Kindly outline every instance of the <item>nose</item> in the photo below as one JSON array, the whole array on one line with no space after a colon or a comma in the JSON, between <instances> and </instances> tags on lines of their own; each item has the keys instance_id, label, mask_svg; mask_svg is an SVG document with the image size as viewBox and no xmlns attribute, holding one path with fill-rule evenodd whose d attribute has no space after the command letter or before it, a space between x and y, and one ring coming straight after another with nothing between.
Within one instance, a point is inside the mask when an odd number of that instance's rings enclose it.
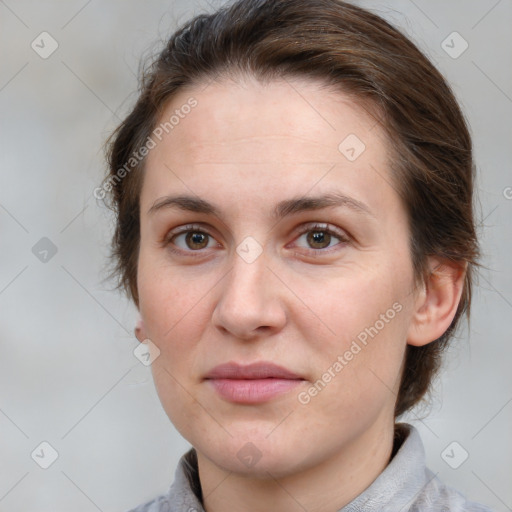
<instances>
[{"instance_id":1,"label":"nose","mask_svg":"<svg viewBox=\"0 0 512 512\"><path fill-rule=\"evenodd\" d=\"M283 285L267 266L268 262L262 253L255 261L248 263L235 253L233 257L233 268L222 281L223 286L219 291L219 298L213 313L212 320L215 327L239 339L248 340L263 335L270 335L278 332L285 326L287 317L283 297Z\"/></svg>"}]
</instances>

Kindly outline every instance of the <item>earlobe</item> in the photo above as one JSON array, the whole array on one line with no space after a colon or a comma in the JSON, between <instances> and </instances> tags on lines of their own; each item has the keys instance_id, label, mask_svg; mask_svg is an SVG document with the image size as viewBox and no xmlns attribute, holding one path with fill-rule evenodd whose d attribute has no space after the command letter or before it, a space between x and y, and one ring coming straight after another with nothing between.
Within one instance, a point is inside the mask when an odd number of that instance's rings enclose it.
<instances>
[{"instance_id":1,"label":"earlobe","mask_svg":"<svg viewBox=\"0 0 512 512\"><path fill-rule=\"evenodd\" d=\"M139 319L136 324L134 330L135 335L139 342L143 342L147 337L146 335L145 326L143 320L139 318Z\"/></svg>"},{"instance_id":2,"label":"earlobe","mask_svg":"<svg viewBox=\"0 0 512 512\"><path fill-rule=\"evenodd\" d=\"M407 338L407 343L416 346L423 346L441 337L449 327L457 311L463 289L467 264L463 262L457 262L430 257L429 262L430 273L426 279L424 285L417 295L414 312Z\"/></svg>"}]
</instances>

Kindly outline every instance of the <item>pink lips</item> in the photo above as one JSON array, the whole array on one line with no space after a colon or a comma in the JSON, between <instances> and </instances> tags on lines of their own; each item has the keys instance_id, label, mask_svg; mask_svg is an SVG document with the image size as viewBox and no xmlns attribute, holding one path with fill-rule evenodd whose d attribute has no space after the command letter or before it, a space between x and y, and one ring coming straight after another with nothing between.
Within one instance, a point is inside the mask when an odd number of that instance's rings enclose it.
<instances>
[{"instance_id":1,"label":"pink lips","mask_svg":"<svg viewBox=\"0 0 512 512\"><path fill-rule=\"evenodd\" d=\"M292 389L305 380L300 376L284 368L269 362L259 362L248 365L241 365L234 363L228 363L217 366L208 373L205 378L222 398L232 402L244 404L252 404L267 401Z\"/></svg>"}]
</instances>

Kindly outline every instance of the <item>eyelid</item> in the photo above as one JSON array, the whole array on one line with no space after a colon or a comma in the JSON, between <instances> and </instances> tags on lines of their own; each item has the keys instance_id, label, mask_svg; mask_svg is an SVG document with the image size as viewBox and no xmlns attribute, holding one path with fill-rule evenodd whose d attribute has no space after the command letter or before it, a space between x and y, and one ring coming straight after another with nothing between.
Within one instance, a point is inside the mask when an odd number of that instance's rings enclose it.
<instances>
[{"instance_id":1,"label":"eyelid","mask_svg":"<svg viewBox=\"0 0 512 512\"><path fill-rule=\"evenodd\" d=\"M302 225L298 228L300 234L310 231L326 231L337 236L341 238L349 238L349 234L344 231L326 222L310 222Z\"/></svg>"},{"instance_id":2,"label":"eyelid","mask_svg":"<svg viewBox=\"0 0 512 512\"><path fill-rule=\"evenodd\" d=\"M170 247L172 244L172 239L177 236L189 232L199 232L203 233L216 240L215 234L214 236L209 229L200 224L187 224L167 232L161 241L162 248L168 248L174 252L179 253L195 253L193 252L199 253L203 251L194 251L190 250L186 251L182 249L174 249Z\"/></svg>"},{"instance_id":3,"label":"eyelid","mask_svg":"<svg viewBox=\"0 0 512 512\"><path fill-rule=\"evenodd\" d=\"M323 231L333 235L341 241L332 247L323 249L301 248L309 253L315 253L319 255L323 253L330 253L337 245L344 245L352 241L352 237L345 231L335 227L325 222L311 222L300 225L295 240L302 235L311 231ZM164 237L161 243L163 247L168 249L176 253L196 256L201 256L204 251L204 249L194 251L171 247L173 238L181 234L194 231L203 233L216 240L216 236L211 233L209 229L201 224L187 224L170 231Z\"/></svg>"},{"instance_id":4,"label":"eyelid","mask_svg":"<svg viewBox=\"0 0 512 512\"><path fill-rule=\"evenodd\" d=\"M352 237L344 230L342 230L325 222L311 222L305 224L300 227L296 237L294 239L293 243L301 236L306 233L313 231L322 231L334 236L340 240L340 242L331 247L322 249L302 248L301 249L317 255L327 254L333 251L337 246L349 244L353 241Z\"/></svg>"}]
</instances>

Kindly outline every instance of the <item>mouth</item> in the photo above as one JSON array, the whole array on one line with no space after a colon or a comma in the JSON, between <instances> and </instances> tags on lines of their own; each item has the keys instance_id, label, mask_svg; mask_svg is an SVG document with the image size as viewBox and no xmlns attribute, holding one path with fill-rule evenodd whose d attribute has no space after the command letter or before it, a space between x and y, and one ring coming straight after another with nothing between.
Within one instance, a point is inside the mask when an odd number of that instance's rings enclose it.
<instances>
[{"instance_id":1,"label":"mouth","mask_svg":"<svg viewBox=\"0 0 512 512\"><path fill-rule=\"evenodd\" d=\"M235 363L227 363L215 367L206 375L205 379L220 397L230 402L242 404L254 404L268 401L289 391L301 384L305 379L293 372L283 367L270 362L263 361L247 365L242 365Z\"/></svg>"}]
</instances>

